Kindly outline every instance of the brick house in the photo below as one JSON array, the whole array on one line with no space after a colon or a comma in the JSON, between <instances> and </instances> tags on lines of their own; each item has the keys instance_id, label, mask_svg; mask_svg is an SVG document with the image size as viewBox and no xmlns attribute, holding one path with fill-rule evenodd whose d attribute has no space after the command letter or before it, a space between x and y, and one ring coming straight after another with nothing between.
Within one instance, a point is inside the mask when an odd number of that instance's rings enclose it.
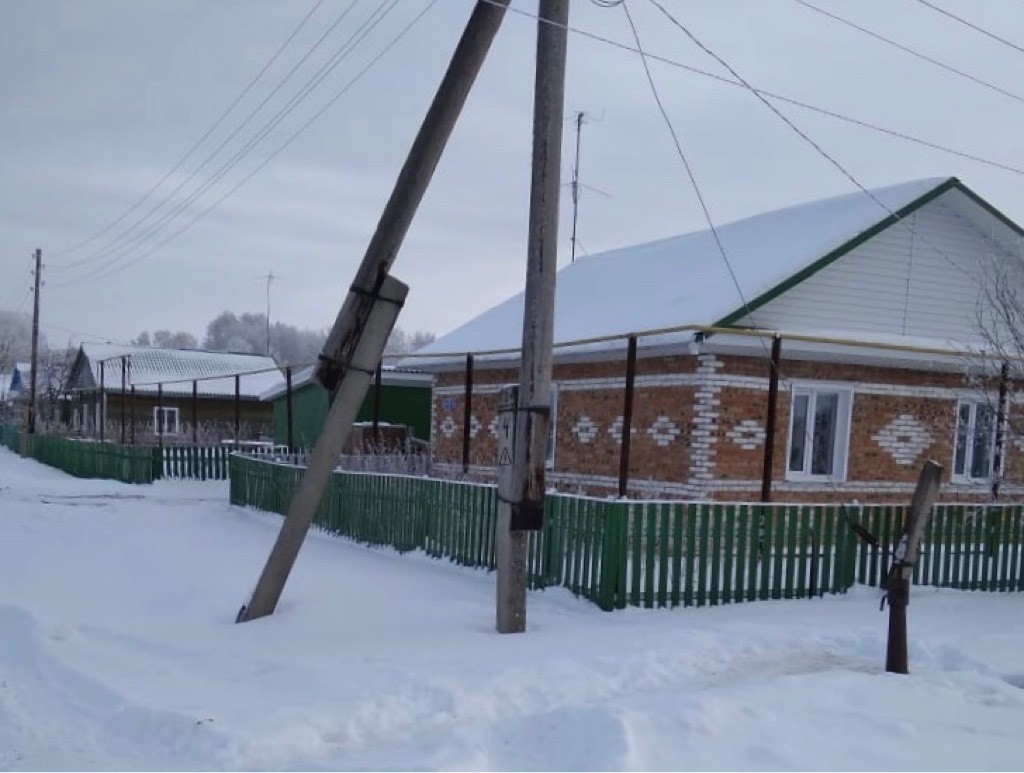
<instances>
[{"instance_id":1,"label":"brick house","mask_svg":"<svg viewBox=\"0 0 1024 773\"><path fill-rule=\"evenodd\" d=\"M71 428L84 436L98 436L101 416L104 420L106 440L119 440L122 423L127 427L126 438L131 435L139 443L167 443L214 442L234 438L236 415L240 440L268 439L273 433L273 408L259 397L282 377L274 360L267 356L141 346L83 343L74 358L65 385L71 404ZM237 401L235 374L239 375Z\"/></svg>"},{"instance_id":2,"label":"brick house","mask_svg":"<svg viewBox=\"0 0 1024 773\"><path fill-rule=\"evenodd\" d=\"M945 500L977 501L1024 495L1024 438L1011 431L1024 408L1011 379L998 377L999 365L974 354L984 350L978 319L987 283L1019 255L1021 229L955 178L923 180L802 204L723 225L716 229L737 281L731 281L713 233L702 231L586 257L559 270L548 483L560 489L614 495L624 481L628 495L757 501L763 492L780 501L906 501L924 459L933 458L946 467ZM523 300L520 294L488 310L420 351L433 357L402 362L437 373L432 406L434 469L462 473L466 354L474 352L468 462L473 476L494 476L497 394L517 378ZM629 334L634 333L637 348L627 464L622 466ZM769 438L772 340L781 339L774 428Z\"/></svg>"}]
</instances>

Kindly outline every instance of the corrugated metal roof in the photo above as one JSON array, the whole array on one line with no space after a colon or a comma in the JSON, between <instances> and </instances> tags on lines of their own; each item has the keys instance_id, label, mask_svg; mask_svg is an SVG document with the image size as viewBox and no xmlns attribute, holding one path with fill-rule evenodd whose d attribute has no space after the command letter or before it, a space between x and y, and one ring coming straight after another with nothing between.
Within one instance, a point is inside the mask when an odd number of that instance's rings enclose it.
<instances>
[{"instance_id":1,"label":"corrugated metal roof","mask_svg":"<svg viewBox=\"0 0 1024 773\"><path fill-rule=\"evenodd\" d=\"M280 372L272 357L259 355L109 344L83 343L80 351L87 359L91 386L100 384L100 364L105 360L105 386L111 391L119 391L121 383L121 357L130 357L128 385L135 386L137 392L156 392L160 382L166 394L191 393L193 380L198 380L198 392L204 396L234 396L234 374L250 373L240 377L240 396L250 399L256 399L280 378Z\"/></svg>"},{"instance_id":2,"label":"corrugated metal roof","mask_svg":"<svg viewBox=\"0 0 1024 773\"><path fill-rule=\"evenodd\" d=\"M429 387L433 385L434 375L421 371L399 369L394 366L385 365L382 369L382 384L387 385L393 385ZM292 382L293 391L312 380L314 370L313 366L309 366L293 373ZM285 393L287 389L287 381L282 377L277 383L261 395L261 400L272 400Z\"/></svg>"}]
</instances>

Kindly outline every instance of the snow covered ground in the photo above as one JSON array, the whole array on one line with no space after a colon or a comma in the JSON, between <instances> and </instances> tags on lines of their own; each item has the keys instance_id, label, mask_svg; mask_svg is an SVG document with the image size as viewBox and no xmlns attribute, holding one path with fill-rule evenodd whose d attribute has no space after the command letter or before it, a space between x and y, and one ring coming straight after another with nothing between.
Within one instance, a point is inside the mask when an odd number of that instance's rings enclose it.
<instances>
[{"instance_id":1,"label":"snow covered ground","mask_svg":"<svg viewBox=\"0 0 1024 773\"><path fill-rule=\"evenodd\" d=\"M0 769L964 769L1020 769L1024 764L1024 596L914 589L910 610L911 676L883 673L885 622L875 590L856 589L849 596L696 609L605 613L559 589L530 594L528 633L503 637L492 632L494 576L413 555L372 550L322 535L310 536L276 615L246 625L233 624L275 537L279 518L228 506L226 484L165 482L146 487L77 480L0 449Z\"/></svg>"}]
</instances>

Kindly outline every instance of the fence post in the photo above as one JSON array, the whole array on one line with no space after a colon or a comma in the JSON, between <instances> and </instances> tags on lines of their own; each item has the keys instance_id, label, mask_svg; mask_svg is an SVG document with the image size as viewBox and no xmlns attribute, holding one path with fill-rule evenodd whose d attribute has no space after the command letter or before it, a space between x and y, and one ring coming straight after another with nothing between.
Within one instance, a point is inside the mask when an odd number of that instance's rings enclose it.
<instances>
[{"instance_id":1,"label":"fence post","mask_svg":"<svg viewBox=\"0 0 1024 773\"><path fill-rule=\"evenodd\" d=\"M163 429L165 421L165 415L163 403L162 383L159 383L157 394L157 408L154 414L154 419L157 425L158 439L158 445L162 451L163 443Z\"/></svg>"},{"instance_id":2,"label":"fence post","mask_svg":"<svg viewBox=\"0 0 1024 773\"><path fill-rule=\"evenodd\" d=\"M375 370L372 410L372 436L374 447L374 453L380 453L380 427L379 429L382 382L382 374L383 360L379 361Z\"/></svg>"},{"instance_id":3,"label":"fence post","mask_svg":"<svg viewBox=\"0 0 1024 773\"><path fill-rule=\"evenodd\" d=\"M130 441L133 446L136 444L136 415L135 411L136 395L136 389L133 383L130 388L129 409L130 433Z\"/></svg>"},{"instance_id":4,"label":"fence post","mask_svg":"<svg viewBox=\"0 0 1024 773\"><path fill-rule=\"evenodd\" d=\"M637 351L637 335L629 335L628 340L622 430L618 490L618 496L623 498L627 495L629 472L633 409Z\"/></svg>"},{"instance_id":5,"label":"fence post","mask_svg":"<svg viewBox=\"0 0 1024 773\"><path fill-rule=\"evenodd\" d=\"M121 377L120 414L120 444L124 447L126 440L126 435L125 406L127 387L127 356L121 356Z\"/></svg>"},{"instance_id":6,"label":"fence post","mask_svg":"<svg viewBox=\"0 0 1024 773\"><path fill-rule=\"evenodd\" d=\"M761 501L765 503L770 502L772 497L772 487L774 456L777 416L779 369L781 354L781 335L775 334L772 341L767 404L762 476Z\"/></svg>"},{"instance_id":7,"label":"fence post","mask_svg":"<svg viewBox=\"0 0 1024 773\"><path fill-rule=\"evenodd\" d=\"M293 404L292 400L293 396L292 388L292 367L288 366L285 371L286 377L286 441L290 453L294 453L293 418Z\"/></svg>"},{"instance_id":8,"label":"fence post","mask_svg":"<svg viewBox=\"0 0 1024 773\"><path fill-rule=\"evenodd\" d=\"M1007 401L1009 366L1008 362L1004 361L1001 366L1000 375L993 460L993 471L992 494L993 501L998 499L1002 473L1003 461L1005 453L1005 428L1007 412Z\"/></svg>"},{"instance_id":9,"label":"fence post","mask_svg":"<svg viewBox=\"0 0 1024 773\"><path fill-rule=\"evenodd\" d=\"M197 380L193 380L192 385L191 415L192 433L192 439L193 445L198 445L198 384Z\"/></svg>"},{"instance_id":10,"label":"fence post","mask_svg":"<svg viewBox=\"0 0 1024 773\"><path fill-rule=\"evenodd\" d=\"M234 437L236 449L240 440L240 375L236 374L234 377Z\"/></svg>"},{"instance_id":11,"label":"fence post","mask_svg":"<svg viewBox=\"0 0 1024 773\"><path fill-rule=\"evenodd\" d=\"M472 405L472 400L474 369L474 359L472 353L467 353L465 367L463 433L462 456L463 473L468 475L470 466L470 456Z\"/></svg>"},{"instance_id":12,"label":"fence post","mask_svg":"<svg viewBox=\"0 0 1024 773\"><path fill-rule=\"evenodd\" d=\"M102 443L105 439L105 425L106 413L105 408L106 404L105 395L105 368L106 360L99 360L100 370L100 385L98 413L99 421L99 441Z\"/></svg>"}]
</instances>

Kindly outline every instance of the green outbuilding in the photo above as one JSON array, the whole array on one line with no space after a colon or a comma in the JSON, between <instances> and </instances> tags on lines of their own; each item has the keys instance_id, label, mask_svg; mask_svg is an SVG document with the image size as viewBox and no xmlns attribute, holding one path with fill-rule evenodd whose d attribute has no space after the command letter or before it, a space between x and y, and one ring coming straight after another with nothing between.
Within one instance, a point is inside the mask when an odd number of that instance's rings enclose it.
<instances>
[{"instance_id":1,"label":"green outbuilding","mask_svg":"<svg viewBox=\"0 0 1024 773\"><path fill-rule=\"evenodd\" d=\"M380 387L371 384L356 419L357 423L373 421L375 392L379 387L378 419L381 425L403 426L407 428L409 437L417 441L430 442L432 374L384 367ZM292 416L293 446L298 449L311 449L318 437L333 397L313 379L313 367L294 373L292 381ZM274 442L283 445L288 443L287 381L282 381L261 398L273 404Z\"/></svg>"}]
</instances>

